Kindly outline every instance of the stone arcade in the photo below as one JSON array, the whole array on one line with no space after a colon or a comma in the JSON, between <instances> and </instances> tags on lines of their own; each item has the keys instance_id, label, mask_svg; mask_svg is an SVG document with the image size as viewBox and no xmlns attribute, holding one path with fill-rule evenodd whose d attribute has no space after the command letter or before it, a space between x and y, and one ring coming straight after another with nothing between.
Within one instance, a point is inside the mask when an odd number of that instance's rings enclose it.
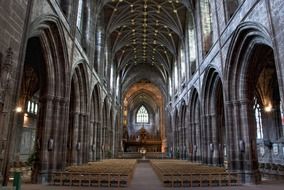
<instances>
[{"instance_id":1,"label":"stone arcade","mask_svg":"<svg viewBox=\"0 0 284 190\"><path fill-rule=\"evenodd\" d=\"M11 173L17 168L27 168L23 173L34 183L48 183L52 172L60 171L69 166L121 157L141 152L160 158L187 160L205 165L225 167L228 171L240 173L242 183L260 183L262 177L275 178L284 178L284 43L284 0L74 0L2 0L0 5L0 161L1 183L6 184Z\"/></svg>"}]
</instances>

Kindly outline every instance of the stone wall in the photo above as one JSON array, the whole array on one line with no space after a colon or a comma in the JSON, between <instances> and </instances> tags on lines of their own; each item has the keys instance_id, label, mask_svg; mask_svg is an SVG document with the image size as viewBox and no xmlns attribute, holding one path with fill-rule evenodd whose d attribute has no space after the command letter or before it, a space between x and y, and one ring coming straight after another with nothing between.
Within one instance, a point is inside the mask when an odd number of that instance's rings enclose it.
<instances>
[{"instance_id":1,"label":"stone wall","mask_svg":"<svg viewBox=\"0 0 284 190\"><path fill-rule=\"evenodd\" d=\"M3 176L7 171L6 165L9 159L9 150L10 146L13 146L13 143L8 143L11 139L11 131L7 130L10 128L13 128L11 121L14 116L15 112L16 105L15 101L21 73L23 56L22 52L24 49L24 41L26 33L27 27L27 22L29 17L27 13L31 5L31 1L21 0L12 0L10 1L0 1L0 67L1 65L0 74L1 81L0 90L0 132L1 130L0 139L0 170Z\"/></svg>"},{"instance_id":2,"label":"stone wall","mask_svg":"<svg viewBox=\"0 0 284 190\"><path fill-rule=\"evenodd\" d=\"M200 122L199 126L202 132L208 136L201 136L204 141L203 148L200 162L210 164L210 157L215 155L215 150L211 156L209 145L212 141L212 137L208 129L215 126L215 115L210 115L213 110L206 110L207 102L204 98L206 83L206 77L209 69L214 69L218 74L222 83L222 92L224 97L226 124L226 138L231 147L228 151L229 157L229 167L234 168L239 171L249 171L246 169L240 169L243 165L254 168L258 166L255 164L254 151L255 144L249 141L245 143L247 153L244 154L238 150L242 135L238 136L229 136L236 132L240 134L247 134L246 138L251 138L252 133L247 131L250 125L245 122L251 122L249 113L240 110L245 110L251 103L245 103L246 100L238 102L238 99L231 99L236 96L230 91L234 88L236 93L242 93L242 88L243 81L239 81L233 84L226 79L230 78L228 71L232 57L239 55L232 54L232 49L235 45L233 40L241 25L249 28L255 25L260 28L269 40L268 44L273 50L279 88L280 97L283 101L283 66L282 62L283 58L283 53L279 51L283 45L284 41L283 36L283 2L280 0L268 1L270 0L244 0L236 10L234 14L230 19L226 18L224 1L211 0L213 31L213 35L215 40L208 54L204 56L201 49L202 34L200 25L198 3L195 10L197 33L199 66L197 68L197 72L192 76L188 76L188 81L186 87L180 87L177 94L173 96L168 105L168 109L171 113L172 117L172 136L183 128L179 122L184 119L179 114L177 118L175 112L180 113L184 99L187 106L187 112L185 126L189 130L190 126L195 126L196 123L192 123L191 115L192 109L192 93L197 90L198 94L198 100L201 106L200 110ZM268 163L278 170L278 165L284 165L283 156L283 138L271 143L279 150L277 154L273 153L273 149L263 145L263 140L258 146L258 163ZM231 160L236 154L239 159L244 159L245 155L250 157L251 163L238 163ZM243 51L240 59L247 56L251 50L248 47L247 51ZM256 182L246 175L243 179L244 182ZM174 145L179 149L190 145ZM190 135L191 131L187 131L187 140L191 139ZM178 133L174 138L180 139L182 135ZM257 42L266 44L264 39ZM260 147L264 147L263 151L260 154ZM257 179L258 174L255 174L255 179Z\"/></svg>"},{"instance_id":3,"label":"stone wall","mask_svg":"<svg viewBox=\"0 0 284 190\"><path fill-rule=\"evenodd\" d=\"M84 142L74 142L74 150L78 158L76 162L80 163L103 158L106 146L115 154L114 146L118 140L114 135L118 125L117 116L118 103L113 89L109 89L109 85L104 83L103 76L108 83L109 78L95 71L94 66L99 59L95 55L94 31L97 20L95 1L88 1L88 8L92 8L91 12L84 13L83 18L85 25L84 31L79 31L76 25L77 15L77 1L67 1L70 3L68 15L62 12L59 1L53 0L10 0L0 2L0 51L1 75L9 76L9 96L5 96L5 100L1 100L0 110L1 152L0 162L2 175L7 175L8 162L12 162L19 157L22 148L20 143L26 139L22 129L24 113L15 113L16 105L21 105L24 112L25 107L20 90L26 51L27 41L33 38L39 39L45 63L38 63L47 68L45 77L49 79L48 86L41 86L41 89L47 89L46 94L41 93L39 98L41 109L39 116L40 120L36 129L36 142L40 160L34 172L38 172L34 181L43 182L49 179L49 171L65 167L65 158L68 147L67 142L68 135L67 131L70 117L74 117L74 125L85 130L86 135L89 132L97 137L81 136ZM76 102L84 102L79 109L69 111L71 88L77 88L84 89L82 95L77 97ZM5 71L3 75L2 62L12 64L12 70ZM84 80L77 82L75 87L71 87L72 80L76 80L78 76L83 76ZM102 115L102 109L107 109L108 114ZM91 108L91 104L96 104L96 109ZM9 148L6 142L11 142ZM94 93L95 89L99 93ZM91 96L96 97L91 100ZM109 144L104 146L104 142ZM102 127L104 130L97 129Z\"/></svg>"}]
</instances>

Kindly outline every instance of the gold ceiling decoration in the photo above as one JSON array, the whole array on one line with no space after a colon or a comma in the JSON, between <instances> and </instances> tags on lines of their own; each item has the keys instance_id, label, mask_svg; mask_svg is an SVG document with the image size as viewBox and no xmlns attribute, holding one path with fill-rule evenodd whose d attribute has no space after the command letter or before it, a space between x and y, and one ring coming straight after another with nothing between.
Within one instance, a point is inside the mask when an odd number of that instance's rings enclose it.
<instances>
[{"instance_id":1,"label":"gold ceiling decoration","mask_svg":"<svg viewBox=\"0 0 284 190\"><path fill-rule=\"evenodd\" d=\"M103 0L103 5L104 17L106 22L106 30L108 41L111 45L112 49L112 53L114 61L117 65L118 70L124 70L127 66L130 67L139 64L149 64L157 67L162 72L170 72L171 64L178 51L177 49L179 45L184 38L184 34L186 18L186 14L188 10L189 4L189 0Z\"/></svg>"}]
</instances>

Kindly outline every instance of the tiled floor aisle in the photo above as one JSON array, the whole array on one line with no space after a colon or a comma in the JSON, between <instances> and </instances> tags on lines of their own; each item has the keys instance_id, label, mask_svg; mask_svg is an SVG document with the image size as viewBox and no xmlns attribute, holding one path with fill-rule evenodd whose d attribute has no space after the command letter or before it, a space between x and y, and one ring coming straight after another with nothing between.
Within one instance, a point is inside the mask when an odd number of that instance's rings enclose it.
<instances>
[{"instance_id":1,"label":"tiled floor aisle","mask_svg":"<svg viewBox=\"0 0 284 190\"><path fill-rule=\"evenodd\" d=\"M131 189L144 190L170 190L174 189L181 190L189 189L191 188L167 188L163 187L157 176L154 172L149 163L139 163L136 167L132 181L129 187L127 188L122 188L120 189L127 190ZM284 181L264 181L263 184L259 185L246 185L234 187L216 187L212 188L206 187L199 187L193 188L191 189L197 190L208 190L206 189L215 190L283 190L284 188ZM118 188L104 188L76 187L58 187L43 185L30 185L24 184L26 185L22 185L22 190L90 190L94 190L101 189L106 190L110 189L113 190Z\"/></svg>"},{"instance_id":2,"label":"tiled floor aisle","mask_svg":"<svg viewBox=\"0 0 284 190\"><path fill-rule=\"evenodd\" d=\"M152 168L149 163L139 163L136 167L131 185L130 185L129 189L148 190L154 190L161 189L162 185L158 177Z\"/></svg>"}]
</instances>

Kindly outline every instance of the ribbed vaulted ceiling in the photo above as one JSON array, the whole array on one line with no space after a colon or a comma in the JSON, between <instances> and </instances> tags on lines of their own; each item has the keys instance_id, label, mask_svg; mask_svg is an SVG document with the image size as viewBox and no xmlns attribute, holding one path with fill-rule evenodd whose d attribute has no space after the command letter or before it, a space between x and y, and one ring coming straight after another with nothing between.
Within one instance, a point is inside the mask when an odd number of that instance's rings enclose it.
<instances>
[{"instance_id":1,"label":"ribbed vaulted ceiling","mask_svg":"<svg viewBox=\"0 0 284 190\"><path fill-rule=\"evenodd\" d=\"M132 69L136 72L140 71L132 68L143 65L147 68L155 67L163 81L166 81L171 69L171 65L178 51L177 49L179 44L184 37L186 11L189 6L189 1L185 0L181 1L182 0L105 0L103 3L103 8L106 27L107 40L111 47L113 61L117 64L118 73L126 73Z\"/></svg>"}]
</instances>

